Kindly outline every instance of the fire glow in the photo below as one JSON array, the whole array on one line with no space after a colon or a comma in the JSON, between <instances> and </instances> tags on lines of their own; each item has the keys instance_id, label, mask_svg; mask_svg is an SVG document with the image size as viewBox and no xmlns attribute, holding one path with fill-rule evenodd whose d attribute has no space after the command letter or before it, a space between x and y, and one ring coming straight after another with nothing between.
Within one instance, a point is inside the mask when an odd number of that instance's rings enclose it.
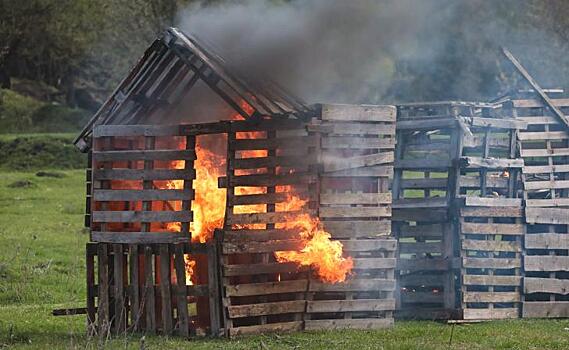
<instances>
[{"instance_id":1,"label":"fire glow","mask_svg":"<svg viewBox=\"0 0 569 350\"><path fill-rule=\"evenodd\" d=\"M353 260L349 257L343 257L343 247L340 242L331 240L331 235L323 229L320 219L302 210L308 202L295 193L293 189L288 186L276 186L275 192L287 192L286 201L275 205L275 211L292 212L286 216L286 222L277 224L275 228L290 230L298 233L298 237L302 242L302 248L298 251L287 251L275 252L275 258L277 262L292 262L302 266L311 266L318 278L325 282L334 283L344 282L349 274L353 267ZM193 185L195 192L195 197L191 204L194 217L190 227L192 234L192 241L203 243L210 241L216 229L223 228L224 222L226 202L226 190L218 187L218 178L225 175L226 160L224 156L216 152L198 138L195 149L197 158L195 163L196 175ZM258 204L254 205L234 206L234 213L262 213L267 211L267 204ZM186 284L192 284L196 262L188 254L185 258L186 264ZM236 187L235 192L239 195L267 193L267 189L260 187ZM267 150L242 151L241 158L267 157ZM164 185L166 189L182 189L184 185L184 180L171 180ZM263 133L248 132L242 133L237 138L261 138ZM167 231L181 232L181 223L169 223L166 227ZM253 172L241 170L235 174L242 175L257 173L266 173L266 169L254 169ZM178 169L184 169L184 161L171 162L171 168ZM266 224L250 224L247 229L264 229ZM174 203L175 210L181 210L181 203ZM185 148L185 142L180 142L179 149Z\"/></svg>"}]
</instances>

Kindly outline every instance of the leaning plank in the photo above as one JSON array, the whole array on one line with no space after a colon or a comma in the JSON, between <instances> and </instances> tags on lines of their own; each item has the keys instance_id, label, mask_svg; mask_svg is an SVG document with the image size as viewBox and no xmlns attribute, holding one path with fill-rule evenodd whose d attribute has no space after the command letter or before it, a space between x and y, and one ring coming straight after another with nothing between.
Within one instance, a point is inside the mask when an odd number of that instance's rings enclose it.
<instances>
[{"instance_id":1,"label":"leaning plank","mask_svg":"<svg viewBox=\"0 0 569 350\"><path fill-rule=\"evenodd\" d=\"M187 211L94 211L92 214L92 218L93 222L188 222L192 220L192 213Z\"/></svg>"},{"instance_id":2,"label":"leaning plank","mask_svg":"<svg viewBox=\"0 0 569 350\"><path fill-rule=\"evenodd\" d=\"M243 335L260 334L267 333L275 333L277 334L287 332L293 332L302 330L303 326L303 321L293 321L291 322L285 322L265 324L263 325L245 326L229 328L229 333L230 337L238 336Z\"/></svg>"},{"instance_id":3,"label":"leaning plank","mask_svg":"<svg viewBox=\"0 0 569 350\"><path fill-rule=\"evenodd\" d=\"M346 312L357 312L359 311L366 312L376 311L395 310L395 299L359 299L357 300L328 300L308 301L307 310L308 313Z\"/></svg>"},{"instance_id":4,"label":"leaning plank","mask_svg":"<svg viewBox=\"0 0 569 350\"><path fill-rule=\"evenodd\" d=\"M537 234L527 234L525 237L525 249L569 249L569 234L545 233L541 233Z\"/></svg>"},{"instance_id":5,"label":"leaning plank","mask_svg":"<svg viewBox=\"0 0 569 350\"><path fill-rule=\"evenodd\" d=\"M295 281L285 281L275 282L257 283L234 285L226 286L226 294L228 297L249 296L269 294L285 293L304 292L307 288L308 280L297 280Z\"/></svg>"},{"instance_id":6,"label":"leaning plank","mask_svg":"<svg viewBox=\"0 0 569 350\"><path fill-rule=\"evenodd\" d=\"M394 161L394 156L393 152L382 152L369 155L359 156L341 159L329 159L331 160L324 159L323 164L324 172L332 172L342 170L364 167L390 163Z\"/></svg>"},{"instance_id":7,"label":"leaning plank","mask_svg":"<svg viewBox=\"0 0 569 350\"><path fill-rule=\"evenodd\" d=\"M529 223L560 224L569 224L569 208L544 208L526 207L526 222Z\"/></svg>"},{"instance_id":8,"label":"leaning plank","mask_svg":"<svg viewBox=\"0 0 569 350\"><path fill-rule=\"evenodd\" d=\"M385 105L353 105L331 104L323 104L321 107L321 116L322 120L341 121L376 121L395 122L397 110L395 106Z\"/></svg>"},{"instance_id":9,"label":"leaning plank","mask_svg":"<svg viewBox=\"0 0 569 350\"><path fill-rule=\"evenodd\" d=\"M391 318L387 318L381 319L377 318L370 318L366 319L342 319L320 320L305 320L305 330L320 330L349 329L378 329L391 327L395 321Z\"/></svg>"},{"instance_id":10,"label":"leaning plank","mask_svg":"<svg viewBox=\"0 0 569 350\"><path fill-rule=\"evenodd\" d=\"M525 277L524 280L524 293L548 293L561 294L565 295L569 294L569 280L565 280L552 278L547 278Z\"/></svg>"},{"instance_id":11,"label":"leaning plank","mask_svg":"<svg viewBox=\"0 0 569 350\"><path fill-rule=\"evenodd\" d=\"M569 317L569 301L548 301L546 302L524 302L523 307L523 313L522 317L527 318L565 318Z\"/></svg>"},{"instance_id":12,"label":"leaning plank","mask_svg":"<svg viewBox=\"0 0 569 350\"><path fill-rule=\"evenodd\" d=\"M246 305L228 306L228 313L230 318L237 318L279 314L296 313L304 312L306 303L304 300L296 300L292 301L275 302L252 304Z\"/></svg>"}]
</instances>

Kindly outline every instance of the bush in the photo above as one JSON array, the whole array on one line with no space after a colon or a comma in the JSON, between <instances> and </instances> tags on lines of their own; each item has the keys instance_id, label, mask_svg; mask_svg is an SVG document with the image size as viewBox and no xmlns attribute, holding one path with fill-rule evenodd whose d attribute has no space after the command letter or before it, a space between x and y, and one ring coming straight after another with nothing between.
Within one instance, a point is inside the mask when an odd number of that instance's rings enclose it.
<instances>
[{"instance_id":1,"label":"bush","mask_svg":"<svg viewBox=\"0 0 569 350\"><path fill-rule=\"evenodd\" d=\"M36 135L11 138L0 138L0 169L7 170L28 170L51 169L76 169L85 167L86 163L86 155L79 152L72 143L72 137L45 135Z\"/></svg>"},{"instance_id":2,"label":"bush","mask_svg":"<svg viewBox=\"0 0 569 350\"><path fill-rule=\"evenodd\" d=\"M32 116L37 109L45 104L33 98L21 95L11 90L0 89L0 133L7 133L28 132L33 125Z\"/></svg>"}]
</instances>

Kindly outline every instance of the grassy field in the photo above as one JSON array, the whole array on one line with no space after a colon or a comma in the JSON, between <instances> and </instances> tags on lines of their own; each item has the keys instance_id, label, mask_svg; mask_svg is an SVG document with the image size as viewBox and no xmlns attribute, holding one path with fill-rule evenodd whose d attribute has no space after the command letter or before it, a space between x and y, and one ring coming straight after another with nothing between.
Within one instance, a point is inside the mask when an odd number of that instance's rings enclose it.
<instances>
[{"instance_id":1,"label":"grassy field","mask_svg":"<svg viewBox=\"0 0 569 350\"><path fill-rule=\"evenodd\" d=\"M85 335L85 316L54 317L49 314L53 308L84 306L84 244L89 237L82 227L84 195L83 170L58 171L63 177L37 177L34 172L0 172L0 348L52 349L63 348L83 348L176 349L184 347L196 349L569 349L569 320L519 320L455 326L432 322L397 322L393 329L378 331L347 331L319 332L251 337L231 341L216 339L207 339L189 342L181 339L160 337L145 337L134 335L114 340L88 339Z\"/></svg>"}]
</instances>

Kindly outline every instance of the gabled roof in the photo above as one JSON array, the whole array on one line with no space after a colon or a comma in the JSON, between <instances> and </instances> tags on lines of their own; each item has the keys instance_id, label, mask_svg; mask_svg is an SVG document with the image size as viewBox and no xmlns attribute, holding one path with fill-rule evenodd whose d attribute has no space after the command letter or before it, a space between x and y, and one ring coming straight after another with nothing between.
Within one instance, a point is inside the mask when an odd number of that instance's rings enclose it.
<instances>
[{"instance_id":1,"label":"gabled roof","mask_svg":"<svg viewBox=\"0 0 569 350\"><path fill-rule=\"evenodd\" d=\"M313 110L298 98L293 96L277 85L269 80L253 81L238 76L229 70L225 60L206 46L196 38L188 35L175 28L170 28L153 42L129 73L89 121L74 142L77 147L83 151L88 150L88 139L94 126L109 124L135 124L143 117L154 114L166 113L180 103L195 85L200 80L245 119L267 116L275 118L287 118L292 117L304 119L313 116Z\"/></svg>"}]
</instances>

